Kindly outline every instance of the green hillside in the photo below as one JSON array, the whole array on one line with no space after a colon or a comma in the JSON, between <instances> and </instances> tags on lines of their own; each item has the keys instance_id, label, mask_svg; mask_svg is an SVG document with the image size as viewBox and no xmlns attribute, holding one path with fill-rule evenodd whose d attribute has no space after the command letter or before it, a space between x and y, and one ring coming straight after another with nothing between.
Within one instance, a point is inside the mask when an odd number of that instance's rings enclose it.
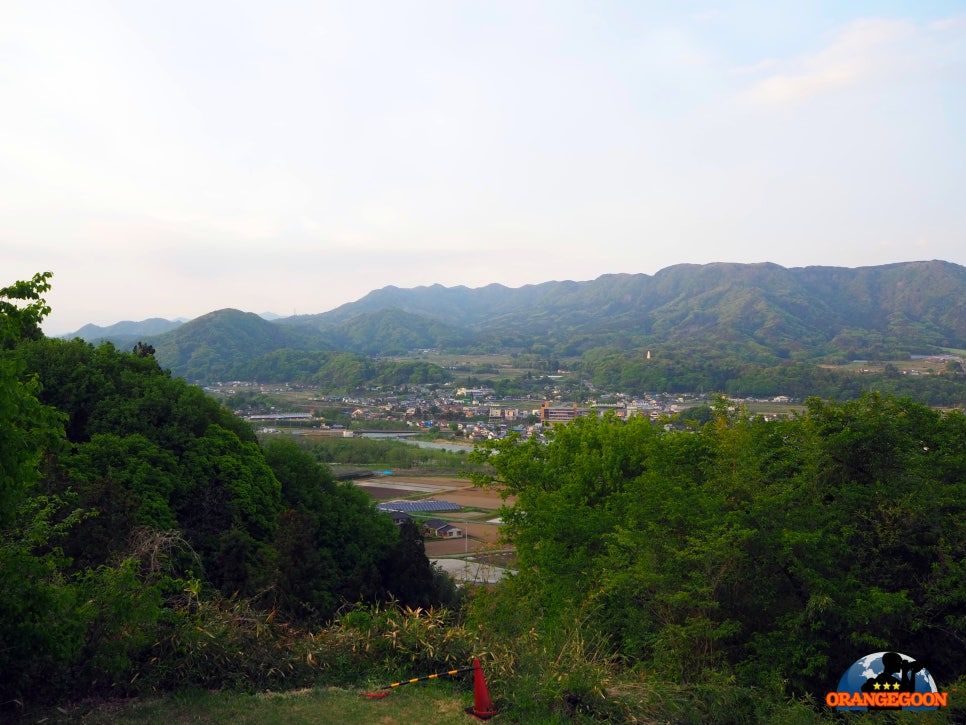
<instances>
[{"instance_id":1,"label":"green hillside","mask_svg":"<svg viewBox=\"0 0 966 725\"><path fill-rule=\"evenodd\" d=\"M413 350L512 352L546 350L557 356L578 356L590 350L616 346L626 349L725 349L743 359L764 361L878 359L966 346L966 268L936 260L852 269L821 267L787 269L773 264L676 265L652 275L610 274L588 282L549 282L514 289L496 285L475 289L437 285L407 289L388 287L326 313L286 318L270 322L254 314L229 309L211 313L161 335L144 335L156 347L161 364L188 379L223 379L244 370L240 363L281 349L352 352L374 356L401 355Z\"/></svg>"},{"instance_id":2,"label":"green hillside","mask_svg":"<svg viewBox=\"0 0 966 725\"><path fill-rule=\"evenodd\" d=\"M249 360L274 351L284 349L302 350L317 349L324 343L319 339L310 337L297 330L272 323L254 314L231 309L213 312L191 321L162 336L144 338L152 341L159 361L175 374L190 380L219 380L237 378L239 361Z\"/></svg>"},{"instance_id":3,"label":"green hillside","mask_svg":"<svg viewBox=\"0 0 966 725\"><path fill-rule=\"evenodd\" d=\"M425 350L454 354L495 354L525 356L544 361L544 369L573 368L598 388L635 394L651 391L684 392L713 389L741 397L786 395L852 399L871 387L939 405L966 404L966 382L952 375L916 379L862 378L846 373L845 364L855 360L897 361L966 347L966 269L951 263L932 261L850 269L819 267L788 269L772 264L677 265L652 275L610 274L589 282L550 282L513 289L497 285L478 288L432 286L409 289L386 287L328 313L270 321L231 309L211 313L158 336L146 336L161 366L191 381L249 380L313 384L331 392L346 392L369 384L441 382L451 379L450 373L427 361L407 368L383 360ZM843 366L837 374L827 364Z\"/></svg>"},{"instance_id":4,"label":"green hillside","mask_svg":"<svg viewBox=\"0 0 966 725\"><path fill-rule=\"evenodd\" d=\"M450 579L428 563L420 530L411 522L396 528L361 489L340 482L312 455L287 438L262 446L247 425L198 389L162 370L146 345L132 352L42 336L48 274L0 290L0 719L39 722L70 715L69 702L205 692L235 693L232 712L247 693L341 686L364 694L385 685L482 662L500 719L507 722L692 722L791 723L841 722L824 699L854 662L883 651L906 654L931 676L950 707L930 714L932 723L962 722L964 710L957 696L966 682L966 517L966 415L875 392L843 404L809 398L799 416L769 422L720 397L702 419L672 427L646 417L583 417L525 440L517 435L482 443L470 457L476 483L505 493L500 545L515 550L514 573L497 584L457 591ZM218 704L202 700L183 717L192 721L212 718ZM378 720L372 709L351 718Z\"/></svg>"},{"instance_id":5,"label":"green hillside","mask_svg":"<svg viewBox=\"0 0 966 725\"><path fill-rule=\"evenodd\" d=\"M966 338L966 268L937 260L852 269L815 267L788 269L772 264L738 264L676 265L652 275L609 274L589 282L550 282L513 289L495 285L477 289L435 286L405 290L389 286L327 313L279 321L284 324L310 325L323 332L364 314L393 308L473 332L480 344L550 344L559 355L577 337L586 337L583 347L626 341L648 345L727 342L762 346L779 359L792 354L813 358L834 353L871 354L889 346L926 351L937 346L961 347ZM848 331L864 334L867 341L856 346Z\"/></svg>"}]
</instances>

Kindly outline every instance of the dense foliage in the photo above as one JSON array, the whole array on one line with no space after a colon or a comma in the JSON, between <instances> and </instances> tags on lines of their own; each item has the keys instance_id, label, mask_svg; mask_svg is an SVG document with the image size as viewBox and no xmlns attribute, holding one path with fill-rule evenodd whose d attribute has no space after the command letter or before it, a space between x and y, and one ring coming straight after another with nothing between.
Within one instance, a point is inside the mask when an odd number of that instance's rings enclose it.
<instances>
[{"instance_id":1,"label":"dense foliage","mask_svg":"<svg viewBox=\"0 0 966 725\"><path fill-rule=\"evenodd\" d=\"M966 674L966 415L942 414L907 400L870 395L850 404L832 405L811 398L804 416L775 423L751 418L721 403L714 419L697 432L667 432L644 419L586 418L556 429L548 446L511 440L488 443L480 453L496 471L483 482L498 482L517 502L504 512L506 537L517 546L520 573L487 603L486 613L509 625L550 629L577 622L587 638L601 637L626 666L677 683L702 683L723 672L739 684L795 693L823 694L858 656L885 649L922 654L948 683Z\"/></svg>"},{"instance_id":2,"label":"dense foliage","mask_svg":"<svg viewBox=\"0 0 966 725\"><path fill-rule=\"evenodd\" d=\"M377 602L391 597L402 604L429 605L455 593L430 565L418 531L399 532L360 489L336 482L327 468L293 444L278 440L262 450L250 427L201 391L159 368L150 345L140 344L129 354L111 346L44 338L38 330L48 310L41 296L49 289L48 274L0 290L0 605L0 703L86 691L142 672L146 664L175 656L198 623L198 613L256 606L272 612L272 619L305 624L324 622L348 602ZM165 679L159 668L183 665L152 665L158 683Z\"/></svg>"},{"instance_id":3,"label":"dense foliage","mask_svg":"<svg viewBox=\"0 0 966 725\"><path fill-rule=\"evenodd\" d=\"M453 473L459 473L467 468L467 453L418 447L401 441L388 439L346 438L331 437L314 440L308 450L315 459L324 463L335 463L357 465L372 465L396 470L417 468L421 466L429 466L435 471L449 471Z\"/></svg>"}]
</instances>

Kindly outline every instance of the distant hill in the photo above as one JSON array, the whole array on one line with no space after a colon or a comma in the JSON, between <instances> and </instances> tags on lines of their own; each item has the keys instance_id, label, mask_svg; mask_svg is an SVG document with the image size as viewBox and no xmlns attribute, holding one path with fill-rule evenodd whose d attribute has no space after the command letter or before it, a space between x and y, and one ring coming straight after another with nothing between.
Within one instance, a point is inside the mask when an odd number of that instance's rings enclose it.
<instances>
[{"instance_id":1,"label":"distant hill","mask_svg":"<svg viewBox=\"0 0 966 725\"><path fill-rule=\"evenodd\" d=\"M473 331L426 315L405 311L396 307L387 307L357 314L334 324L313 325L312 318L289 318L280 322L311 334L324 335L329 343L339 349L373 355L400 355L418 349L459 349L475 344L479 336Z\"/></svg>"},{"instance_id":2,"label":"distant hill","mask_svg":"<svg viewBox=\"0 0 966 725\"><path fill-rule=\"evenodd\" d=\"M214 312L146 340L156 347L158 361L177 375L203 380L260 375L266 368L252 362L260 358L273 371L284 371L280 350L389 356L425 348L454 352L519 352L572 359L593 352L597 361L605 350L619 355L652 349L698 362L726 358L770 366L785 361L837 361L934 352L944 348L966 349L966 268L940 260L855 268L820 267L786 268L773 264L738 264L676 265L653 274L610 274L588 282L554 281L514 288L495 284L476 289L436 285L406 289L389 286L328 312L269 321L257 315L228 309ZM318 358L299 354L297 369L310 369Z\"/></svg>"},{"instance_id":3,"label":"distant hill","mask_svg":"<svg viewBox=\"0 0 966 725\"><path fill-rule=\"evenodd\" d=\"M160 318L152 318L147 320L137 321L123 321L104 327L92 324L87 324L75 332L60 336L66 339L80 338L92 342L109 341L115 344L120 350L134 345L137 341L146 337L155 336L171 331L184 324L185 320L171 320Z\"/></svg>"},{"instance_id":4,"label":"distant hill","mask_svg":"<svg viewBox=\"0 0 966 725\"><path fill-rule=\"evenodd\" d=\"M266 320L256 314L232 309L225 309L206 314L189 322L170 332L148 340L156 349L156 358L162 366L169 369L175 374L191 380L218 380L247 378L249 372L247 363L256 358L282 349L299 350L317 349L325 346L322 336L317 333L310 335L296 328L283 326Z\"/></svg>"},{"instance_id":5,"label":"distant hill","mask_svg":"<svg viewBox=\"0 0 966 725\"><path fill-rule=\"evenodd\" d=\"M939 260L858 268L811 267L787 269L775 264L741 264L675 265L650 276L642 274L609 274L587 282L550 282L513 289L497 285L478 288L432 286L409 289L386 287L331 311L317 315L286 318L278 322L323 331L348 328L376 312L393 309L460 330L464 338L472 334L479 343L529 347L538 342L556 347L558 353L576 354L603 344L633 341L643 344L725 343L730 346L753 346L781 358L796 353L811 357L837 352L857 354L890 345L922 350L939 346L962 347L966 344L966 268ZM377 347L377 339L368 339L369 348Z\"/></svg>"}]
</instances>

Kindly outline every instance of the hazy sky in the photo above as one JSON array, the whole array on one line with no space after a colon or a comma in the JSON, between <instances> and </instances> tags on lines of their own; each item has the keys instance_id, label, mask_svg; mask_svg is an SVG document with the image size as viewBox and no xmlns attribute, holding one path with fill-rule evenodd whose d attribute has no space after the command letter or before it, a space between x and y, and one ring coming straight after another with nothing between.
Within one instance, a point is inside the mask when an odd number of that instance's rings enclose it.
<instances>
[{"instance_id":1,"label":"hazy sky","mask_svg":"<svg viewBox=\"0 0 966 725\"><path fill-rule=\"evenodd\" d=\"M222 307L284 314L325 312L383 286L527 284L621 272L651 274L672 264L723 261L854 267L920 259L966 260L966 2L753 2L406 0L325 2L0 0L0 287L48 269L54 273L48 334L150 317L191 318Z\"/></svg>"}]
</instances>

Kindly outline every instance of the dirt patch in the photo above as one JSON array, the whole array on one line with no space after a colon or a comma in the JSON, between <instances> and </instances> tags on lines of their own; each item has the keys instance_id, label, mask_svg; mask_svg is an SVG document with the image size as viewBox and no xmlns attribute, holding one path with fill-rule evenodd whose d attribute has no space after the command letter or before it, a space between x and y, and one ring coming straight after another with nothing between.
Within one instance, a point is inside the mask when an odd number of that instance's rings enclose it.
<instances>
[{"instance_id":1,"label":"dirt patch","mask_svg":"<svg viewBox=\"0 0 966 725\"><path fill-rule=\"evenodd\" d=\"M491 524L459 522L457 520L456 524L465 528L469 536L491 544L497 541L500 531L500 526Z\"/></svg>"},{"instance_id":2,"label":"dirt patch","mask_svg":"<svg viewBox=\"0 0 966 725\"><path fill-rule=\"evenodd\" d=\"M432 541L425 541L425 553L429 557L461 554L465 552L474 552L487 545L483 542L473 539L464 540L462 538L455 539Z\"/></svg>"},{"instance_id":3,"label":"dirt patch","mask_svg":"<svg viewBox=\"0 0 966 725\"><path fill-rule=\"evenodd\" d=\"M400 490L393 488L388 488L370 485L360 486L374 498L378 500L388 500L400 498L402 493Z\"/></svg>"},{"instance_id":4,"label":"dirt patch","mask_svg":"<svg viewBox=\"0 0 966 725\"><path fill-rule=\"evenodd\" d=\"M428 556L437 556L459 554L468 551L472 552L484 549L489 550L503 546L498 543L499 527L492 525L483 525L465 524L460 521L452 520L452 524L466 529L469 536L464 540L462 537L458 538L438 540L425 540L425 551Z\"/></svg>"}]
</instances>

